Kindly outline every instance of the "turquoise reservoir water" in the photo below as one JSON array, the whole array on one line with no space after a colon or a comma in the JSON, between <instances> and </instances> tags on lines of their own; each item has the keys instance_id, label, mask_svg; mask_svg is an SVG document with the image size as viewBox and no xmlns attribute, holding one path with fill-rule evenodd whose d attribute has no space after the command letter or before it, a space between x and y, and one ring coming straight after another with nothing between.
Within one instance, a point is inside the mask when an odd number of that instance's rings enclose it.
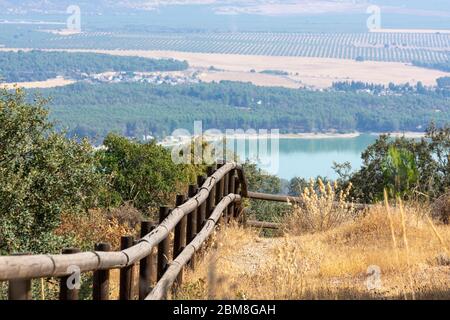
<instances>
[{"instance_id":1,"label":"turquoise reservoir water","mask_svg":"<svg viewBox=\"0 0 450 320\"><path fill-rule=\"evenodd\" d=\"M362 135L355 138L310 139L279 139L279 152L272 152L271 145L276 149L276 144L271 144L270 139L267 144L267 148L259 146L259 150L265 149L269 152L258 152L258 156L249 152L251 142L245 141L246 147L240 149L236 147L236 152L241 159L249 159L254 162L258 163L259 167L284 179L289 179L296 177L310 178L320 175L335 179L336 175L332 168L334 162L341 163L350 162L354 170L358 169L361 165L361 153L371 144L376 140L376 136L370 135Z\"/></svg>"}]
</instances>

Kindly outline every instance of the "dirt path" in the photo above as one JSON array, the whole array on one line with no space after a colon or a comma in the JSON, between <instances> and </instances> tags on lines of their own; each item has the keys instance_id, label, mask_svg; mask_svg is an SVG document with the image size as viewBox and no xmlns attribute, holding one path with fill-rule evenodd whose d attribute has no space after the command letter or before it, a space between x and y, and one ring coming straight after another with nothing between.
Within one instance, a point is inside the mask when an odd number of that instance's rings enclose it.
<instances>
[{"instance_id":1,"label":"dirt path","mask_svg":"<svg viewBox=\"0 0 450 320\"><path fill-rule=\"evenodd\" d=\"M256 240L241 247L232 255L228 258L237 268L241 269L242 273L253 274L257 273L259 268L263 267L265 265L274 258L276 248L283 243L283 238L256 238Z\"/></svg>"}]
</instances>

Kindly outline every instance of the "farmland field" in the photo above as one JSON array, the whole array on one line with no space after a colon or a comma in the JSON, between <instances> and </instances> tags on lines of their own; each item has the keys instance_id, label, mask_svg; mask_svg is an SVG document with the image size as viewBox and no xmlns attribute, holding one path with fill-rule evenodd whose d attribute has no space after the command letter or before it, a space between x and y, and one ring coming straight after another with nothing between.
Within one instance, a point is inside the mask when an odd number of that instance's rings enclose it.
<instances>
[{"instance_id":1,"label":"farmland field","mask_svg":"<svg viewBox=\"0 0 450 320\"><path fill-rule=\"evenodd\" d=\"M89 32L70 35L45 34L41 33L39 40L20 43L5 43L6 46L59 49L104 49L153 50L250 55L275 56L309 57L365 60L409 63L415 61L434 63L447 62L450 49L450 33L428 33L418 32L414 33L404 32L400 33L388 32L364 33L221 33L206 32L202 33L154 33L144 34L140 33L132 34L117 32Z\"/></svg>"},{"instance_id":2,"label":"farmland field","mask_svg":"<svg viewBox=\"0 0 450 320\"><path fill-rule=\"evenodd\" d=\"M415 83L419 81L428 86L435 86L437 78L450 76L448 72L423 68L404 63L396 62L368 61L361 62L332 58L266 56L210 53L186 52L177 51L123 50L66 49L45 49L50 51L86 52L128 57L139 57L157 59L172 58L181 61L187 61L191 67L189 72L199 72L199 78L203 81L208 82L226 80L232 81L249 82L259 86L277 86L289 88L311 87L316 88L329 88L334 82L345 81L360 81L387 85L392 82L396 84ZM287 73L287 75L275 75L260 73L265 70L277 70ZM18 48L0 48L0 51L20 50Z\"/></svg>"}]
</instances>

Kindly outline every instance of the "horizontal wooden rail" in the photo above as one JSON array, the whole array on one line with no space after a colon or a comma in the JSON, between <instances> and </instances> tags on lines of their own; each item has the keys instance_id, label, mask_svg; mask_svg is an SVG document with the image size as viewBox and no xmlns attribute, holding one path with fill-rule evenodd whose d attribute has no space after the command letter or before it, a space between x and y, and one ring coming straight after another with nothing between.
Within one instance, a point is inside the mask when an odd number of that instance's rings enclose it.
<instances>
[{"instance_id":1,"label":"horizontal wooden rail","mask_svg":"<svg viewBox=\"0 0 450 320\"><path fill-rule=\"evenodd\" d=\"M235 169L237 169L239 177L245 177L241 166L234 163L227 163L210 176L199 190L197 195L179 207L174 209L168 217L156 228L150 233L141 239L139 243L127 249L117 252L100 252L96 251L73 254L61 255L6 256L0 257L0 281L15 279L26 279L46 277L59 277L71 275L73 266L79 267L80 272L84 272L129 267L152 253L152 249L169 236L170 232L174 229L183 217L190 213L206 201L214 186L223 179L226 174ZM241 180L243 190L242 195L247 197L247 186L245 180Z\"/></svg>"},{"instance_id":2,"label":"horizontal wooden rail","mask_svg":"<svg viewBox=\"0 0 450 320\"><path fill-rule=\"evenodd\" d=\"M257 228L264 229L272 229L277 230L282 228L282 224L278 223L267 222L261 221L247 221L246 224L247 227Z\"/></svg>"},{"instance_id":3,"label":"horizontal wooden rail","mask_svg":"<svg viewBox=\"0 0 450 320\"><path fill-rule=\"evenodd\" d=\"M261 200L277 202L296 204L300 204L304 203L304 200L300 197L296 197L285 195L277 195L269 194L254 192L247 192L247 197L254 200ZM353 203L348 203L348 206L352 206L357 210L363 210L367 209L371 207L372 206L367 204ZM335 205L340 205L340 204L336 202Z\"/></svg>"},{"instance_id":4,"label":"horizontal wooden rail","mask_svg":"<svg viewBox=\"0 0 450 320\"><path fill-rule=\"evenodd\" d=\"M256 200L263 200L270 201L288 203L286 202L295 203L302 203L303 201L301 198L284 195L277 195L269 194L254 192L248 192L248 198Z\"/></svg>"},{"instance_id":5,"label":"horizontal wooden rail","mask_svg":"<svg viewBox=\"0 0 450 320\"><path fill-rule=\"evenodd\" d=\"M146 298L146 300L157 300L166 299L169 291L182 269L191 259L195 253L195 252L199 250L204 242L208 239L213 232L224 211L232 203L241 201L241 196L234 194L230 194L224 197L215 208L202 229L194 239L185 248L170 265L168 269L152 291Z\"/></svg>"}]
</instances>

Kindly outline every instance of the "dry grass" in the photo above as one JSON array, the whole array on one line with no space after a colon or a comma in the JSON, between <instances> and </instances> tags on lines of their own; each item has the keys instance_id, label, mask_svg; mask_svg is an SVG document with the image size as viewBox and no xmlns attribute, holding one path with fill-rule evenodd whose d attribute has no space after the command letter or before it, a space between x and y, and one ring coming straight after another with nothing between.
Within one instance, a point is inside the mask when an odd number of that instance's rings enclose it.
<instances>
[{"instance_id":1,"label":"dry grass","mask_svg":"<svg viewBox=\"0 0 450 320\"><path fill-rule=\"evenodd\" d=\"M187 275L188 282L176 298L191 299L221 298L226 299L450 299L450 265L448 257L448 247L450 243L450 227L442 224L435 224L428 219L429 208L412 204L402 206L380 205L372 208L363 215L323 231L292 236L288 234L279 239L261 239L252 231L235 226L228 228L221 233L215 249L205 257L205 261L198 270ZM376 270L381 271L378 278Z\"/></svg>"},{"instance_id":2,"label":"dry grass","mask_svg":"<svg viewBox=\"0 0 450 320\"><path fill-rule=\"evenodd\" d=\"M432 214L434 218L448 224L450 221L450 191L440 197L433 203L432 208Z\"/></svg>"},{"instance_id":3,"label":"dry grass","mask_svg":"<svg viewBox=\"0 0 450 320\"><path fill-rule=\"evenodd\" d=\"M316 182L311 179L309 187L305 188L301 196L303 202L301 206L295 205L291 214L285 217L284 225L287 232L291 235L296 235L303 234L307 232L313 232L324 231L336 227L347 221L351 220L356 216L357 212L349 200L349 195L352 185L350 184L346 189L339 192L337 182L332 186L330 182L325 185L320 178Z\"/></svg>"},{"instance_id":4,"label":"dry grass","mask_svg":"<svg viewBox=\"0 0 450 320\"><path fill-rule=\"evenodd\" d=\"M130 226L130 221L126 219L131 215L127 205L123 210L119 208L111 213L104 210L97 209L89 210L88 214L82 215L64 214L61 218L61 224L55 233L61 235L70 235L74 240L79 249L88 250L92 249L96 243L110 243L112 250L119 250L120 246L120 240L121 236L136 234L136 229ZM127 212L123 215L120 215L116 212L123 212Z\"/></svg>"}]
</instances>

